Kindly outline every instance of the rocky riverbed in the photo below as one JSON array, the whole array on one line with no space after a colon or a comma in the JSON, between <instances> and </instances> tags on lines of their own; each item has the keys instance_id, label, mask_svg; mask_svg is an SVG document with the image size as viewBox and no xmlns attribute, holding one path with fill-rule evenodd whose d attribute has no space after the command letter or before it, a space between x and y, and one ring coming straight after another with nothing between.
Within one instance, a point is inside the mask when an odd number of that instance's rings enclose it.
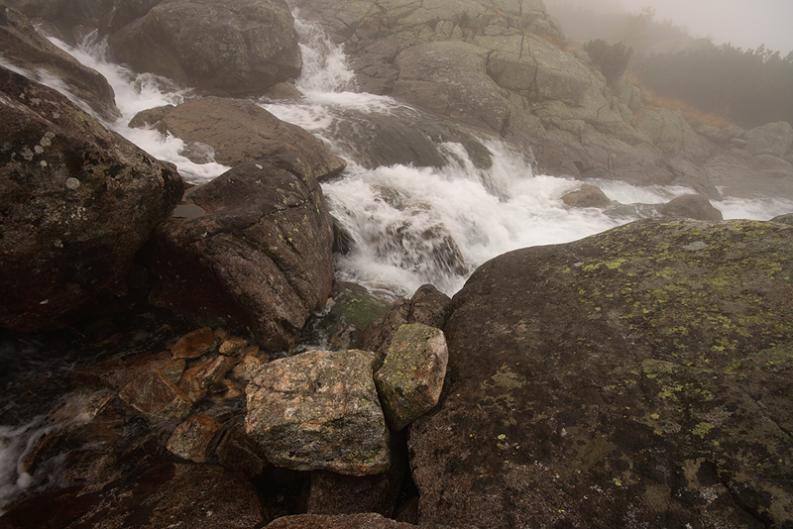
<instances>
[{"instance_id":1,"label":"rocky riverbed","mask_svg":"<svg viewBox=\"0 0 793 529\"><path fill-rule=\"evenodd\" d=\"M219 3L201 0L0 0L0 529L270 529L793 528L793 244L793 146L793 129L786 123L715 129L652 105L629 81L611 85L584 55L572 49L539 0L503 1L235 0Z\"/></svg>"}]
</instances>

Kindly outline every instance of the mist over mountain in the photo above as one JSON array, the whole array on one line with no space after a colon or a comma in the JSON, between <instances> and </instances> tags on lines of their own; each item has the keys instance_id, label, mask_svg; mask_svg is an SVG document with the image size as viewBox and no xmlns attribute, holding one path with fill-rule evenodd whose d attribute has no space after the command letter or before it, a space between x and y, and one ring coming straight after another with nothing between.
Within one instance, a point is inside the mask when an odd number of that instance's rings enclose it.
<instances>
[{"instance_id":1,"label":"mist over mountain","mask_svg":"<svg viewBox=\"0 0 793 529\"><path fill-rule=\"evenodd\" d=\"M565 30L580 36L585 23L576 16L586 14L597 17L587 26L591 34L602 32L600 38L620 38L617 20L626 15L633 15L652 10L659 22L669 22L683 29L693 37L711 39L717 44L732 44L738 47L753 49L763 45L770 49L780 51L783 55L793 51L793 34L790 30L790 22L793 18L793 3L783 0L704 0L693 2L682 0L546 0L549 11L560 19Z\"/></svg>"}]
</instances>

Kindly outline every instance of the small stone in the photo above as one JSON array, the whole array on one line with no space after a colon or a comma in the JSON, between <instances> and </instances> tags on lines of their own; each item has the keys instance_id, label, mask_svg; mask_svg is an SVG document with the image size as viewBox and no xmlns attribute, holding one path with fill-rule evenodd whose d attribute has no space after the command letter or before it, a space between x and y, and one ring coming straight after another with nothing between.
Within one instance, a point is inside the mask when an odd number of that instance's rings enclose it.
<instances>
[{"instance_id":1,"label":"small stone","mask_svg":"<svg viewBox=\"0 0 793 529\"><path fill-rule=\"evenodd\" d=\"M193 415L178 426L171 435L166 446L167 450L178 457L196 463L206 463L212 453L213 442L221 428L220 424L215 418L205 415Z\"/></svg>"},{"instance_id":2,"label":"small stone","mask_svg":"<svg viewBox=\"0 0 793 529\"><path fill-rule=\"evenodd\" d=\"M720 210L714 207L707 197L696 194L686 194L678 197L666 204L659 207L659 211L662 215L673 218L682 218L715 222L723 220L723 215Z\"/></svg>"},{"instance_id":3,"label":"small stone","mask_svg":"<svg viewBox=\"0 0 793 529\"><path fill-rule=\"evenodd\" d=\"M234 368L234 359L220 355L208 358L187 369L182 376L179 386L193 402L197 402L203 399L214 386L220 385L225 377Z\"/></svg>"},{"instance_id":4,"label":"small stone","mask_svg":"<svg viewBox=\"0 0 793 529\"><path fill-rule=\"evenodd\" d=\"M443 331L421 324L408 324L400 327L391 340L383 365L376 373L375 379L389 423L394 430L401 430L436 406L442 392L448 361L448 350Z\"/></svg>"},{"instance_id":5,"label":"small stone","mask_svg":"<svg viewBox=\"0 0 793 529\"><path fill-rule=\"evenodd\" d=\"M374 360L373 353L352 350L339 352L313 351L271 362L264 367L247 387L247 412L245 422L246 433L260 446L270 462L279 467L300 471L327 470L341 474L359 476L380 474L386 471L390 464L389 435L372 376Z\"/></svg>"},{"instance_id":6,"label":"small stone","mask_svg":"<svg viewBox=\"0 0 793 529\"><path fill-rule=\"evenodd\" d=\"M219 354L227 356L234 356L241 352L248 344L247 340L243 338L239 337L230 337L222 342L219 348Z\"/></svg>"},{"instance_id":7,"label":"small stone","mask_svg":"<svg viewBox=\"0 0 793 529\"><path fill-rule=\"evenodd\" d=\"M246 384L250 382L268 361L267 357L255 346L251 346L242 352L242 357L238 364L234 367L233 372L234 378L243 382Z\"/></svg>"},{"instance_id":8,"label":"small stone","mask_svg":"<svg viewBox=\"0 0 793 529\"><path fill-rule=\"evenodd\" d=\"M224 379L222 383L225 389L225 394L224 392L222 396L223 400L231 400L239 398L243 396L244 394L241 389L237 383L233 381L228 379Z\"/></svg>"},{"instance_id":9,"label":"small stone","mask_svg":"<svg viewBox=\"0 0 793 529\"><path fill-rule=\"evenodd\" d=\"M566 194L562 197L562 201L566 206L574 208L596 208L603 209L609 207L612 202L604 192L596 186L589 184L584 184L577 189Z\"/></svg>"},{"instance_id":10,"label":"small stone","mask_svg":"<svg viewBox=\"0 0 793 529\"><path fill-rule=\"evenodd\" d=\"M172 356L176 359L194 359L199 358L210 352L215 347L215 335L211 328L201 328L190 333L180 338L171 348Z\"/></svg>"}]
</instances>

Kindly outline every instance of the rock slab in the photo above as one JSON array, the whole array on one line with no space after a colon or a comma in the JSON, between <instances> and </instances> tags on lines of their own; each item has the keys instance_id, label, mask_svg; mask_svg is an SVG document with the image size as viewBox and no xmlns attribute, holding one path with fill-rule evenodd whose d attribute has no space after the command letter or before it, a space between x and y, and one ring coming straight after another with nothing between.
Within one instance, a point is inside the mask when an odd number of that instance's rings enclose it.
<instances>
[{"instance_id":1,"label":"rock slab","mask_svg":"<svg viewBox=\"0 0 793 529\"><path fill-rule=\"evenodd\" d=\"M456 298L445 330L450 352L448 387L439 410L411 425L410 443L413 474L420 493L420 523L472 524L481 528L548 527L667 527L736 528L789 527L793 516L793 460L790 449L793 420L790 403L793 376L793 228L782 223L738 221L715 223L645 220L573 244L520 250L501 256L479 268Z\"/></svg>"}]
</instances>

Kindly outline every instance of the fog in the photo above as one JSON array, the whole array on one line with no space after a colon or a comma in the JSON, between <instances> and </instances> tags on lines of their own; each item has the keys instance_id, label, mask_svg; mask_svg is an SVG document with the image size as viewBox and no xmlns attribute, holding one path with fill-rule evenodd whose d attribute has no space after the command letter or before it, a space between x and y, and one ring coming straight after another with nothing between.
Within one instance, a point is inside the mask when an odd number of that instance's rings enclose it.
<instances>
[{"instance_id":1,"label":"fog","mask_svg":"<svg viewBox=\"0 0 793 529\"><path fill-rule=\"evenodd\" d=\"M738 46L752 48L764 44L769 48L787 53L793 50L793 1L789 0L598 0L547 0L550 10L556 4L576 4L608 10L621 9L633 12L638 12L647 7L653 8L657 14L657 19L663 20L668 19L689 29L694 37L709 37L718 43L731 43Z\"/></svg>"}]
</instances>

